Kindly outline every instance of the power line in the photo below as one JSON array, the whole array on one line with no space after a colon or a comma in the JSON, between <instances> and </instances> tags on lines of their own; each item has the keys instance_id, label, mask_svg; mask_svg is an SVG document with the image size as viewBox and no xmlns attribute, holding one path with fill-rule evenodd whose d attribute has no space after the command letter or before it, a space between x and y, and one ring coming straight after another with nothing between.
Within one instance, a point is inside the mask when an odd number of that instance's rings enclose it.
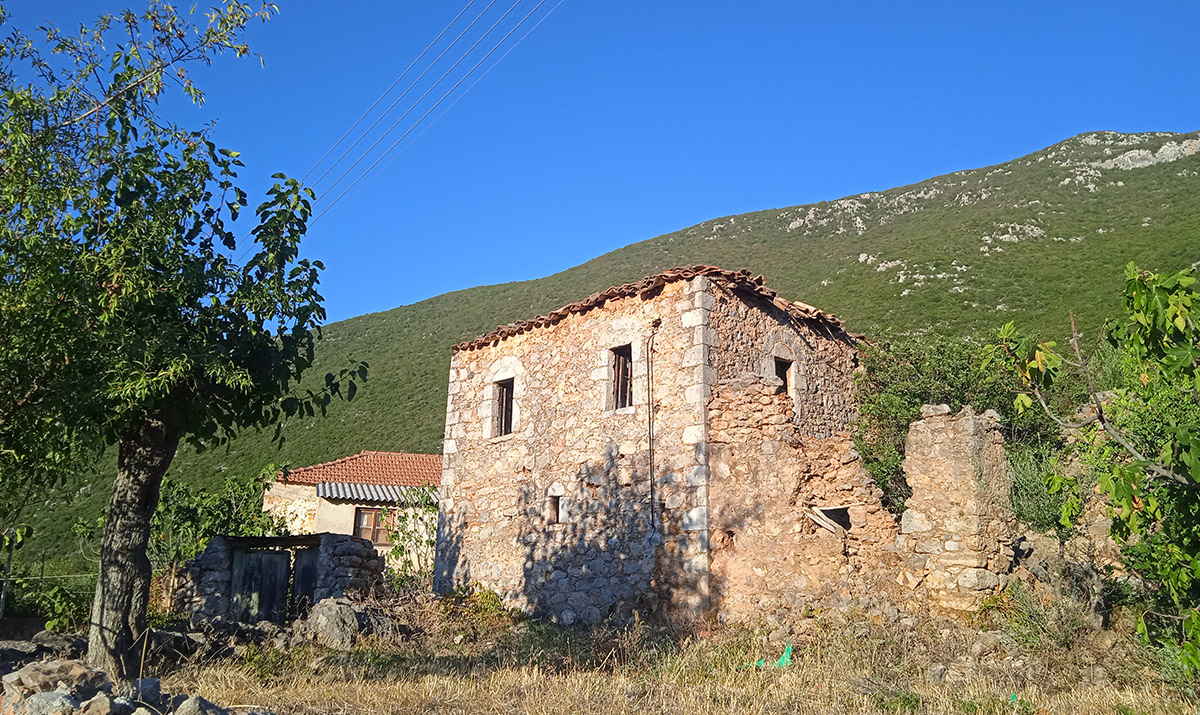
<instances>
[{"instance_id":1,"label":"power line","mask_svg":"<svg viewBox=\"0 0 1200 715\"><path fill-rule=\"evenodd\" d=\"M546 0L539 0L538 4L519 22L444 95L375 161L348 187L330 204L307 225L312 226L331 209L368 174L427 117L439 106L484 62L546 2Z\"/></svg>"},{"instance_id":2,"label":"power line","mask_svg":"<svg viewBox=\"0 0 1200 715\"><path fill-rule=\"evenodd\" d=\"M522 0L516 0L510 8L481 36L467 50L452 66L448 69L390 126L383 133L374 143L363 152L361 156L342 173L326 190L330 192L381 143L412 111L416 109L425 98L452 72L456 69L459 64L468 57L481 42L518 6ZM499 42L503 43L521 23L515 27ZM538 3L539 8L545 0ZM463 77L469 76L470 71Z\"/></svg>"},{"instance_id":3,"label":"power line","mask_svg":"<svg viewBox=\"0 0 1200 715\"><path fill-rule=\"evenodd\" d=\"M423 128L421 132L388 162L383 168L380 173L384 172L405 152L456 105L483 79L514 50L535 30L547 19L551 16L565 0L559 0L556 4L503 54L478 77L449 105L428 124Z\"/></svg>"},{"instance_id":4,"label":"power line","mask_svg":"<svg viewBox=\"0 0 1200 715\"><path fill-rule=\"evenodd\" d=\"M305 174L301 179L301 184L314 171L318 168L325 159L336 149L391 91L445 34L470 7L476 0L469 0L467 4L418 56L391 84L352 125L325 153Z\"/></svg>"},{"instance_id":5,"label":"power line","mask_svg":"<svg viewBox=\"0 0 1200 715\"><path fill-rule=\"evenodd\" d=\"M424 69L420 75L408 86L400 96L395 99L381 115L377 118L372 123L353 144L344 151L313 183L314 189L328 175L330 171L334 169L361 141L366 138L369 134L392 110L424 77L458 42L491 8L498 0L491 0L479 15L444 49L432 63ZM474 47L474 45L463 55L464 59ZM461 62L461 57L460 59L454 66ZM369 153L371 149L369 148L366 153ZM411 111L411 107L406 114ZM336 180L333 185L336 186ZM521 1L517 0L517 4ZM418 104L421 100L417 100ZM486 32L483 37L486 37ZM332 190L332 185L329 190ZM484 39L481 37L480 40Z\"/></svg>"}]
</instances>

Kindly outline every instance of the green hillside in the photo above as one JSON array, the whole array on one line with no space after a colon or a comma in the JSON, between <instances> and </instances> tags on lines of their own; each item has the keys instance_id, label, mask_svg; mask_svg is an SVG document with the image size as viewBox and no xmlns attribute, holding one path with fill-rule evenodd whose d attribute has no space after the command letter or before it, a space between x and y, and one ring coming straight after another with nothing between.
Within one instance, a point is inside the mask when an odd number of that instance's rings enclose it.
<instances>
[{"instance_id":1,"label":"green hillside","mask_svg":"<svg viewBox=\"0 0 1200 715\"><path fill-rule=\"evenodd\" d=\"M513 320L531 317L615 284L627 282L668 267L701 263L761 272L783 296L815 305L846 319L849 329L874 336L922 330L948 334L990 332L1007 320L1062 333L1067 308L1075 308L1084 325L1094 325L1116 311L1125 262L1171 271L1200 262L1200 134L1098 132L1081 135L1005 164L950 174L909 186L818 203L721 218L622 248L566 271L537 280L473 288L327 326L314 378L355 358L370 361L370 381L352 404L334 404L329 418L290 425L284 450L277 450L264 435L245 434L228 447L201 454L183 449L172 467L171 476L209 484L231 473L254 473L270 462L307 465L367 449L440 452L451 344ZM67 528L75 513L94 511L107 500L108 479L99 479L72 500L69 519L45 513L43 535Z\"/></svg>"}]
</instances>

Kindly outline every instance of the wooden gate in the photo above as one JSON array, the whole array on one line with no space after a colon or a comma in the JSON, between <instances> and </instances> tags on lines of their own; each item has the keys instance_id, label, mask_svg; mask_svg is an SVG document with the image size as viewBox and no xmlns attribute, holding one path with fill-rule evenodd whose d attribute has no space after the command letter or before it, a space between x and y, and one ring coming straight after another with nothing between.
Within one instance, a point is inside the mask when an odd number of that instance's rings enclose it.
<instances>
[{"instance_id":1,"label":"wooden gate","mask_svg":"<svg viewBox=\"0 0 1200 715\"><path fill-rule=\"evenodd\" d=\"M301 618L306 617L312 604L317 580L317 566L319 551L318 546L296 549L294 557L291 610L292 618Z\"/></svg>"},{"instance_id":2,"label":"wooden gate","mask_svg":"<svg viewBox=\"0 0 1200 715\"><path fill-rule=\"evenodd\" d=\"M287 609L291 554L285 550L257 549L238 549L233 552L232 565L232 584L233 614L238 622L253 623L265 620L283 625Z\"/></svg>"}]
</instances>

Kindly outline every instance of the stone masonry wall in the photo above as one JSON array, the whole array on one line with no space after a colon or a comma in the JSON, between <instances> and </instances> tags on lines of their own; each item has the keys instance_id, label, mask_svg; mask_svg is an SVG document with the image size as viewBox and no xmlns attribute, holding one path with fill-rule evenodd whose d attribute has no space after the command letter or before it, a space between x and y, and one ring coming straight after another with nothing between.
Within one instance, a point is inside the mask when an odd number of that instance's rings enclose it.
<instances>
[{"instance_id":1,"label":"stone masonry wall","mask_svg":"<svg viewBox=\"0 0 1200 715\"><path fill-rule=\"evenodd\" d=\"M571 314L557 323L509 337L487 348L455 352L451 362L435 586L440 591L473 582L498 592L508 605L565 622L593 622L640 608L700 612L707 605L706 458L705 454L708 351L714 337L707 329L711 299L709 279L701 277L666 284L651 294L615 299L585 313ZM612 404L612 347L632 345L633 406L617 409ZM514 379L515 407L514 432L496 436L496 381ZM652 393L655 410L651 430L648 392Z\"/></svg>"},{"instance_id":2,"label":"stone masonry wall","mask_svg":"<svg viewBox=\"0 0 1200 715\"><path fill-rule=\"evenodd\" d=\"M935 606L958 611L975 609L985 597L1003 587L1014 556L1011 546L1018 532L1010 505L1011 484L1005 461L1003 440L996 413L990 411L978 416L969 405L953 416L946 405L922 407L922 419L912 424L906 441L905 476L912 491L901 519L902 534L897 541L898 550L907 555L907 567L897 578L910 589L920 589Z\"/></svg>"},{"instance_id":3,"label":"stone masonry wall","mask_svg":"<svg viewBox=\"0 0 1200 715\"><path fill-rule=\"evenodd\" d=\"M846 334L821 323L795 321L787 314L759 296L739 294L716 283L713 288L714 303L710 324L718 340L711 354L717 381L735 380L747 374L775 377L775 358L791 361L789 392L795 406L795 422L805 437L827 438L845 431L855 413L853 373L857 365L858 352L853 342Z\"/></svg>"},{"instance_id":4,"label":"stone masonry wall","mask_svg":"<svg viewBox=\"0 0 1200 715\"><path fill-rule=\"evenodd\" d=\"M315 520L319 502L315 485L300 485L275 482L266 491L263 496L263 510L276 518L282 518L286 523L290 534L312 534L315 530Z\"/></svg>"},{"instance_id":5,"label":"stone masonry wall","mask_svg":"<svg viewBox=\"0 0 1200 715\"><path fill-rule=\"evenodd\" d=\"M895 587L892 582L899 560L890 549L899 530L895 520L880 504L881 493L863 468L845 431L825 440L803 439L795 421L794 403L778 378L749 374L719 383L710 402L710 462L712 477L709 485L712 599L722 620L755 621L764 618L786 619L808 607L843 606L852 599L874 598ZM851 528L829 530L810 515L822 508L845 507Z\"/></svg>"},{"instance_id":6,"label":"stone masonry wall","mask_svg":"<svg viewBox=\"0 0 1200 715\"><path fill-rule=\"evenodd\" d=\"M233 562L240 547L234 546L228 537L217 536L212 538L204 551L185 565L183 577L172 598L173 609L190 614L194 623L233 618ZM316 603L327 598L341 598L351 594L365 594L381 580L384 566L383 559L367 540L348 535L325 533L320 535L316 568L317 575L311 602Z\"/></svg>"}]
</instances>

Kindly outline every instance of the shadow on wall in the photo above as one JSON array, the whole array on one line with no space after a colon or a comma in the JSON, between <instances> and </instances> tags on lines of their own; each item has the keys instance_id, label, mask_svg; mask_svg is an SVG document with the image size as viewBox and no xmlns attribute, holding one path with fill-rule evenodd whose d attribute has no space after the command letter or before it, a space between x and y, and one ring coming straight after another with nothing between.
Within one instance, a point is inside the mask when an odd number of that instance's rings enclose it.
<instances>
[{"instance_id":1,"label":"shadow on wall","mask_svg":"<svg viewBox=\"0 0 1200 715\"><path fill-rule=\"evenodd\" d=\"M649 477L650 461L648 453L621 454L616 443L608 443L600 458L580 464L578 471L544 487L527 472L518 477L516 512L502 536L494 530L480 528L478 514L441 514L435 587L440 593L474 582L472 561L487 553L495 554L501 545L476 543L482 532L515 544L521 561L519 572L493 583L480 578L482 587L494 589L509 603L532 615L564 624L581 623L624 622L635 612L668 616L697 615L702 608L719 604L721 593L711 592L708 576L708 531L687 531L682 513L699 486L688 484L686 478L666 464L656 464L654 484ZM762 507L746 504L747 516ZM494 564L478 564L494 574Z\"/></svg>"}]
</instances>

